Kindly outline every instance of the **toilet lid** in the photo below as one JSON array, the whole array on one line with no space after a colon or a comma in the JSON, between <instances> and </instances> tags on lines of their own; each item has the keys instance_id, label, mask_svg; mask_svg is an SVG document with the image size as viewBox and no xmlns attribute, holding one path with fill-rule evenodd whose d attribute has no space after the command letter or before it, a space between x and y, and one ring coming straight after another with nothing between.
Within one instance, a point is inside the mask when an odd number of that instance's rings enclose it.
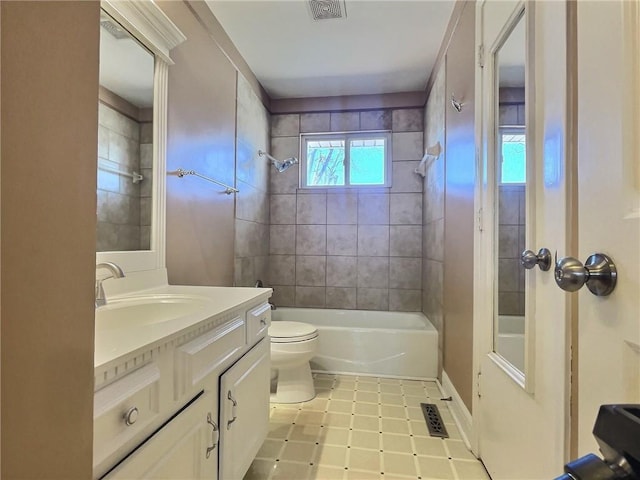
<instances>
[{"instance_id":1,"label":"toilet lid","mask_svg":"<svg viewBox=\"0 0 640 480\"><path fill-rule=\"evenodd\" d=\"M312 325L300 322L282 321L274 321L269 328L268 331L271 338L271 342L278 343L298 342L311 339L317 337L318 333L316 327Z\"/></svg>"}]
</instances>

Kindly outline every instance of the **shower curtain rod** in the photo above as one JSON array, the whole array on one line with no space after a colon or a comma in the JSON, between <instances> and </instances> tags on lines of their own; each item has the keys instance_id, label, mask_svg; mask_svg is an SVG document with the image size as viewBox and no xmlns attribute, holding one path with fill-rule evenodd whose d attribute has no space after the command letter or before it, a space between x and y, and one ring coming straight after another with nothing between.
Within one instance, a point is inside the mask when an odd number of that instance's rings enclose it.
<instances>
[{"instance_id":1,"label":"shower curtain rod","mask_svg":"<svg viewBox=\"0 0 640 480\"><path fill-rule=\"evenodd\" d=\"M181 178L188 175L193 175L199 177L203 179L221 186L225 188L224 193L228 195L232 193L238 193L239 190L216 180L198 173L193 170L185 170L180 167L177 171L177 175Z\"/></svg>"}]
</instances>

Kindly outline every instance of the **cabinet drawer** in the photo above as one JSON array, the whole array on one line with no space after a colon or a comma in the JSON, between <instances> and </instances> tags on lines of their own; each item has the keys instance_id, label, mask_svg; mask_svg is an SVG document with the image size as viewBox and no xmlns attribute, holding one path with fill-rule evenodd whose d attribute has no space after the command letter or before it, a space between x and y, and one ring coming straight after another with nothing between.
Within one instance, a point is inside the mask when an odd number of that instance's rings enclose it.
<instances>
[{"instance_id":1,"label":"cabinet drawer","mask_svg":"<svg viewBox=\"0 0 640 480\"><path fill-rule=\"evenodd\" d=\"M198 337L179 347L176 351L175 399L177 400L200 382L209 374L222 366L227 360L245 347L245 321L243 317L237 317L232 320Z\"/></svg>"},{"instance_id":2,"label":"cabinet drawer","mask_svg":"<svg viewBox=\"0 0 640 480\"><path fill-rule=\"evenodd\" d=\"M152 428L154 423L158 422L159 402L160 391L159 387L160 377L160 368L153 362L131 373L98 391L94 395L94 465L98 465L134 439L139 436L144 437L144 432Z\"/></svg>"},{"instance_id":3,"label":"cabinet drawer","mask_svg":"<svg viewBox=\"0 0 640 480\"><path fill-rule=\"evenodd\" d=\"M252 309L247 312L247 344L252 345L267 335L267 332L271 322L271 305L268 303L264 303Z\"/></svg>"}]
</instances>

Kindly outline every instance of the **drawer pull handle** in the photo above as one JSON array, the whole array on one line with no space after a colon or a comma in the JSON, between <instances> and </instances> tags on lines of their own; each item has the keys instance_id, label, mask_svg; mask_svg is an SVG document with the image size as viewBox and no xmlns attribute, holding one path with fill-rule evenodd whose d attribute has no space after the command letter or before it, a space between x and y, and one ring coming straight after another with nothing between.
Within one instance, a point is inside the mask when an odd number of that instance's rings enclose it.
<instances>
[{"instance_id":1,"label":"drawer pull handle","mask_svg":"<svg viewBox=\"0 0 640 480\"><path fill-rule=\"evenodd\" d=\"M267 324L266 318L261 318L260 320L260 324L264 326L268 325Z\"/></svg>"},{"instance_id":2,"label":"drawer pull handle","mask_svg":"<svg viewBox=\"0 0 640 480\"><path fill-rule=\"evenodd\" d=\"M219 430L217 425L212 419L210 411L207 415L207 423L212 426L212 446L206 448L206 458L209 459L211 453L216 447L218 443L219 439Z\"/></svg>"},{"instance_id":3,"label":"drawer pull handle","mask_svg":"<svg viewBox=\"0 0 640 480\"><path fill-rule=\"evenodd\" d=\"M137 420L139 412L137 408L138 407L131 407L123 416L124 419L127 426L130 426L134 424Z\"/></svg>"},{"instance_id":4,"label":"drawer pull handle","mask_svg":"<svg viewBox=\"0 0 640 480\"><path fill-rule=\"evenodd\" d=\"M232 403L232 410L231 410L233 418L227 422L227 427L228 431L231 427L231 424L236 421L237 417L237 401L233 398L230 389L228 392L228 397L227 397Z\"/></svg>"}]
</instances>

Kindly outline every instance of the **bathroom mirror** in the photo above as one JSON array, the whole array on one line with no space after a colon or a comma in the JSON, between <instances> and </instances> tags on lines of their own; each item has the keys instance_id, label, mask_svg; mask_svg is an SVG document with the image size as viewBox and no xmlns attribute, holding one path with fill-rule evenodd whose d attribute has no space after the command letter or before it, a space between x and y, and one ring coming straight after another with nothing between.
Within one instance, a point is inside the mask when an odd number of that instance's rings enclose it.
<instances>
[{"instance_id":1,"label":"bathroom mirror","mask_svg":"<svg viewBox=\"0 0 640 480\"><path fill-rule=\"evenodd\" d=\"M187 39L152 0L103 0L101 18L99 121L99 141L97 167L98 184L97 229L97 262L114 261L127 273L165 268L165 213L167 86L168 69L171 64L170 50Z\"/></svg>"},{"instance_id":2,"label":"bathroom mirror","mask_svg":"<svg viewBox=\"0 0 640 480\"><path fill-rule=\"evenodd\" d=\"M100 19L100 47L99 108L97 175L97 252L151 250L151 215L153 175L153 116L154 56L121 25L102 9Z\"/></svg>"},{"instance_id":3,"label":"bathroom mirror","mask_svg":"<svg viewBox=\"0 0 640 480\"><path fill-rule=\"evenodd\" d=\"M520 373L525 374L525 270L520 264L520 255L525 250L526 226L527 164L525 99L526 95L525 75L526 49L524 9L504 35L504 41L495 53L495 85L497 102L495 120L495 189L496 206L495 211L495 268L496 276L495 287L493 350Z\"/></svg>"}]
</instances>

